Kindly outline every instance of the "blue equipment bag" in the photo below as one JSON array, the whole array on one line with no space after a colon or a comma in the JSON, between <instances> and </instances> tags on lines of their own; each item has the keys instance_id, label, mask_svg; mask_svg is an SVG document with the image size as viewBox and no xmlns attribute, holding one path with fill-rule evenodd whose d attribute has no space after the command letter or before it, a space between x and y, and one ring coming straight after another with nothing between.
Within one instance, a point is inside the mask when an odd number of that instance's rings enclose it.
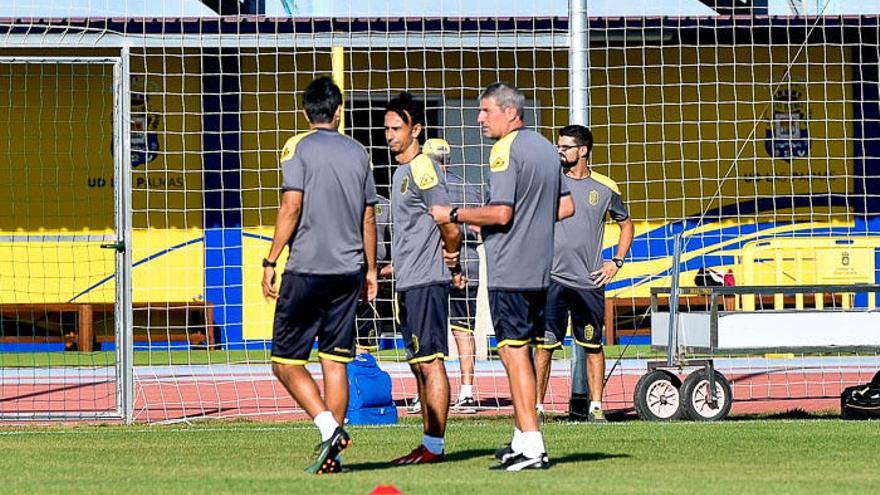
<instances>
[{"instance_id":1,"label":"blue equipment bag","mask_svg":"<svg viewBox=\"0 0 880 495\"><path fill-rule=\"evenodd\" d=\"M370 353L358 354L356 359L348 364L347 373L349 388L349 402L346 414L349 424L396 424L398 419L397 409L392 397L391 389L392 385L390 375L379 367L374 357Z\"/></svg>"}]
</instances>

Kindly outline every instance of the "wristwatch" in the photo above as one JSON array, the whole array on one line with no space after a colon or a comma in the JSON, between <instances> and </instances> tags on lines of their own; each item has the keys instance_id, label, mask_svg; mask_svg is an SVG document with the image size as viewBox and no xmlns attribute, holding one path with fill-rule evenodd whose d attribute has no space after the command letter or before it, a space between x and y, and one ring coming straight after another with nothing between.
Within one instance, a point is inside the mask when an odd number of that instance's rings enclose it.
<instances>
[{"instance_id":1,"label":"wristwatch","mask_svg":"<svg viewBox=\"0 0 880 495\"><path fill-rule=\"evenodd\" d=\"M451 209L449 214L450 220L453 223L459 223L458 216L458 207L455 207Z\"/></svg>"},{"instance_id":2,"label":"wristwatch","mask_svg":"<svg viewBox=\"0 0 880 495\"><path fill-rule=\"evenodd\" d=\"M623 267L624 264L624 260L620 258L614 257L611 261L616 265L618 269Z\"/></svg>"},{"instance_id":3,"label":"wristwatch","mask_svg":"<svg viewBox=\"0 0 880 495\"><path fill-rule=\"evenodd\" d=\"M449 267L449 270L452 276L454 276L458 275L462 273L462 267L460 263L457 263L457 264L451 267Z\"/></svg>"},{"instance_id":4,"label":"wristwatch","mask_svg":"<svg viewBox=\"0 0 880 495\"><path fill-rule=\"evenodd\" d=\"M265 268L270 267L274 268L278 265L276 261L271 261L266 258L265 257L262 261L262 267Z\"/></svg>"}]
</instances>

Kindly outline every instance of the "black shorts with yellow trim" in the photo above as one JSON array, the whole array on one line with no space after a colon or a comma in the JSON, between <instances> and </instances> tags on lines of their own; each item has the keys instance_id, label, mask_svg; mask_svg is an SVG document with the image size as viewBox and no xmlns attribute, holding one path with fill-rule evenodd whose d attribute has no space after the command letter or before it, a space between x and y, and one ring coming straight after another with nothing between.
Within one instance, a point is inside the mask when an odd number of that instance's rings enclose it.
<instances>
[{"instance_id":1,"label":"black shorts with yellow trim","mask_svg":"<svg viewBox=\"0 0 880 495\"><path fill-rule=\"evenodd\" d=\"M490 311L498 347L509 346L515 347L540 343L544 333L544 319L546 300L546 290L523 290L489 289L488 295Z\"/></svg>"},{"instance_id":2,"label":"black shorts with yellow trim","mask_svg":"<svg viewBox=\"0 0 880 495\"><path fill-rule=\"evenodd\" d=\"M450 326L453 331L462 332L473 333L475 325L477 302L477 287L471 287L469 286L464 289L450 288L450 300L449 304L450 316Z\"/></svg>"},{"instance_id":3,"label":"black shorts with yellow trim","mask_svg":"<svg viewBox=\"0 0 880 495\"><path fill-rule=\"evenodd\" d=\"M271 360L276 363L302 365L307 363L314 341L318 339L319 357L342 362L350 362L355 357L355 315L363 279L362 273L335 275L313 275L284 272L276 306L273 332Z\"/></svg>"},{"instance_id":4,"label":"black shorts with yellow trim","mask_svg":"<svg viewBox=\"0 0 880 495\"><path fill-rule=\"evenodd\" d=\"M551 349L560 347L569 328L569 321L573 339L576 344L584 347L587 352L599 352L602 348L602 331L604 323L604 307L605 293L604 288L587 289L570 287L551 280L547 293L546 330L543 343L540 347Z\"/></svg>"},{"instance_id":5,"label":"black shorts with yellow trim","mask_svg":"<svg viewBox=\"0 0 880 495\"><path fill-rule=\"evenodd\" d=\"M370 351L376 351L379 347L379 339L378 341L380 322L380 318L372 304L362 300L358 303L357 312L356 339L356 347Z\"/></svg>"},{"instance_id":6,"label":"black shorts with yellow trim","mask_svg":"<svg viewBox=\"0 0 880 495\"><path fill-rule=\"evenodd\" d=\"M448 347L449 283L441 283L411 288L397 292L397 320L405 342L406 356L409 363L428 362L438 358L445 359L448 353Z\"/></svg>"}]
</instances>

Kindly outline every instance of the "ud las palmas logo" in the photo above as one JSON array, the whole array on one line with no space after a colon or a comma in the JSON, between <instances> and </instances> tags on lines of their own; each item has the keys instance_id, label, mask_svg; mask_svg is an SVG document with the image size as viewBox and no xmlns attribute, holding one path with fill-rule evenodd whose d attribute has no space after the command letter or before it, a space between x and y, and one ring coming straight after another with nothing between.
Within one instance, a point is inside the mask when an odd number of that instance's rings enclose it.
<instances>
[{"instance_id":1,"label":"ud las palmas logo","mask_svg":"<svg viewBox=\"0 0 880 495\"><path fill-rule=\"evenodd\" d=\"M809 152L809 131L808 126L809 112L805 100L805 88L799 85L785 84L773 93L771 114L767 125L765 143L765 148L769 156L782 159L789 162L794 158L805 158Z\"/></svg>"},{"instance_id":2,"label":"ud las palmas logo","mask_svg":"<svg viewBox=\"0 0 880 495\"><path fill-rule=\"evenodd\" d=\"M159 86L151 81L145 82L143 78L138 76L132 76L131 81L130 108L131 119L130 134L130 153L132 170L137 168L156 159L161 149L159 138L159 133L162 129L162 114L155 109L149 109L148 94L159 94ZM99 176L89 177L87 179L89 188L102 188L113 185L113 177ZM183 188L183 176L167 179L163 177L158 180L169 187L175 186ZM140 190L148 184L147 178L143 176L134 179L134 186ZM110 153L115 152L111 141Z\"/></svg>"},{"instance_id":3,"label":"ud las palmas logo","mask_svg":"<svg viewBox=\"0 0 880 495\"><path fill-rule=\"evenodd\" d=\"M160 150L159 138L158 134L162 127L162 115L157 112L150 112L148 100L148 93L158 93L158 86L152 82L144 82L141 77L133 76L131 83L131 143L131 165L135 168L152 161L157 157Z\"/></svg>"}]
</instances>

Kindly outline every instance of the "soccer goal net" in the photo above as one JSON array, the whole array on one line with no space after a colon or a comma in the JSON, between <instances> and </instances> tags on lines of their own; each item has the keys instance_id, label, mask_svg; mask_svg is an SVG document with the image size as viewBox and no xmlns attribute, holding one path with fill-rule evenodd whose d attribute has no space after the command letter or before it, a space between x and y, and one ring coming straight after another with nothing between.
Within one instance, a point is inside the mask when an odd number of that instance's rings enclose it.
<instances>
[{"instance_id":1,"label":"soccer goal net","mask_svg":"<svg viewBox=\"0 0 880 495\"><path fill-rule=\"evenodd\" d=\"M591 167L617 182L637 230L627 262L606 290L604 333L607 363L605 408L630 411L634 384L658 349L651 346L651 288L669 287L674 234L682 233L681 285L695 286L698 272L720 284L766 286L874 283L878 280L879 134L878 17L799 17L703 16L705 11L662 13L642 2L642 12L584 18L576 34L566 7L546 18L533 1L502 17L499 10L429 17L394 11L394 1L341 13L300 12L296 2L268 2L266 17L220 17L178 11L176 6L145 16L116 12L106 18L7 19L0 22L0 117L3 123L0 159L0 417L121 417L141 421L170 421L204 417L288 417L302 412L272 376L269 357L274 305L261 294L261 260L268 253L281 193L280 150L289 137L309 129L300 104L303 89L317 76L332 75L345 93L343 132L362 143L371 155L379 195L390 200L394 161L384 141L384 104L404 90L425 103L425 138L442 138L450 144L447 171L485 196L490 141L482 137L477 120L479 93L499 79L518 86L527 95L526 123L552 141L569 122L588 123L595 137ZM804 341L787 332L782 340L767 338L756 345L715 347L726 359L718 368L734 380L734 398L748 404L769 399L830 397L879 368L876 336ZM392 375L394 400L408 406L417 393L393 315L394 275L380 280L379 299L358 309L359 340ZM822 292L795 295L781 291L738 295L730 303L730 313L775 312L795 318L760 328L766 337L815 312L870 315L877 304L873 293ZM483 298L483 285L464 293L475 336L474 397L486 411L510 410L509 392ZM545 407L564 411L572 388L570 341L554 361ZM448 368L454 400L459 390L461 357L451 335ZM389 217L378 212L386 256L379 265L391 263ZM616 223L606 225L605 258L610 259L619 236ZM706 310L706 301L683 295L683 309ZM824 330L831 335L852 325L835 319ZM465 255L479 267L479 255L465 251ZM463 194L452 202L470 204Z\"/></svg>"}]
</instances>

